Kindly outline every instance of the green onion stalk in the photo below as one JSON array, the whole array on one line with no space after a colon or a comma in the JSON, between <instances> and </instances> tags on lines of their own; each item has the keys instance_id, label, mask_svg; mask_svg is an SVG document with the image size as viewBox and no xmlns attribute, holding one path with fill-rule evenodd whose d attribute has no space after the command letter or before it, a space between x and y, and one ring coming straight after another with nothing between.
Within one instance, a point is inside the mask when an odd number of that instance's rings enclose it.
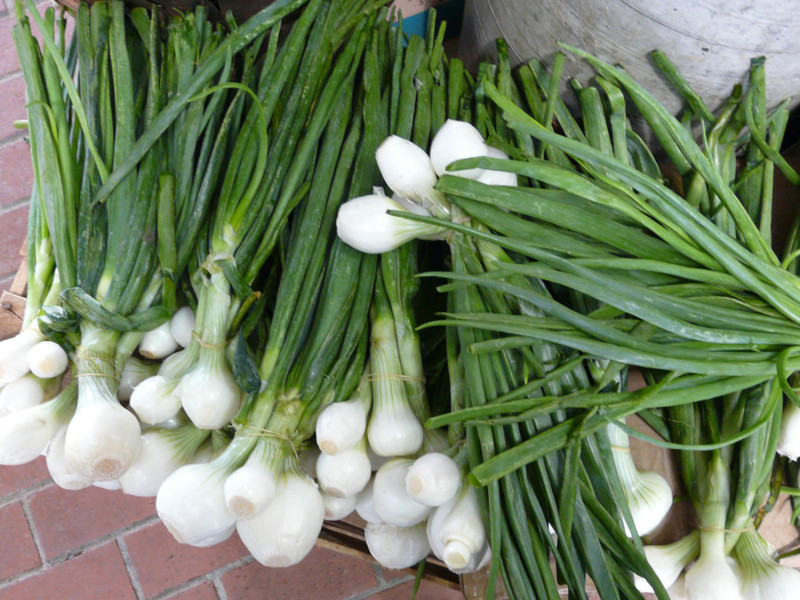
<instances>
[{"instance_id":1,"label":"green onion stalk","mask_svg":"<svg viewBox=\"0 0 800 600\"><path fill-rule=\"evenodd\" d=\"M185 365L192 365L180 378L174 393L197 426L214 429L228 424L240 406L240 393L225 357L227 339L236 336L242 312L255 297L251 285L271 256L293 209L308 191L304 171L315 151L315 142L334 107L334 99L342 84L353 76L347 61L354 58L356 48L352 43L343 45L342 28L351 12L370 5L330 5L323 2L311 2L295 25L289 39L276 57L264 62L253 106L235 143L218 198L218 204L202 254L204 259L199 269L197 320L193 342L186 351ZM302 138L297 122L308 122L309 136ZM272 116L278 105L285 106L280 120L273 120ZM248 392L258 391L258 385L250 385ZM294 81L287 79L289 74L296 74Z\"/></svg>"}]
</instances>

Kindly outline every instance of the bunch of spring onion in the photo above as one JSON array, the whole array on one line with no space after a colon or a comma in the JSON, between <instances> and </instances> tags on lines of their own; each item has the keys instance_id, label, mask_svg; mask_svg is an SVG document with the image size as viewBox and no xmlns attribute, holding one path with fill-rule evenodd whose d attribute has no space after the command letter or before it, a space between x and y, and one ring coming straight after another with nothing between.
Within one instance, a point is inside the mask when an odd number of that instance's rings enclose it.
<instances>
[{"instance_id":1,"label":"bunch of spring onion","mask_svg":"<svg viewBox=\"0 0 800 600\"><path fill-rule=\"evenodd\" d=\"M350 398L327 406L315 421L315 441L321 451L313 467L323 495L327 519L339 519L355 510L366 521L365 538L374 558L388 568L407 568L424 559L431 551L455 572L475 571L490 554L473 487L464 481L463 474L464 453L448 446L441 433L422 428L430 413L421 345L416 328L417 246L410 244L382 256L372 300L369 355L359 386ZM445 115L430 111L429 96L443 93L443 87L433 85L434 78L443 80L451 75L450 65L444 64L441 45L443 30L430 29L426 40L411 38L400 62L396 57L387 94L397 100L390 107L389 124L375 130L371 145L373 153L361 155L373 185L380 183L373 154L388 132L401 139L409 137L427 141L434 122L441 126ZM339 209L336 223L340 238L348 223L356 228L371 228L358 206L362 202L388 200L380 187L371 195L348 201ZM371 98L377 110L380 96ZM377 161L385 180L384 167ZM380 71L388 68L372 65Z\"/></svg>"},{"instance_id":2,"label":"bunch of spring onion","mask_svg":"<svg viewBox=\"0 0 800 600\"><path fill-rule=\"evenodd\" d=\"M539 462L536 477L524 469L510 469L497 476L501 484L493 483L488 494L481 488L482 515L490 530L494 575L501 570L508 587L521 597L534 592L546 597L559 594L547 557L552 550L572 589L585 596L584 577L589 572L606 594L615 594L615 585L637 593L623 571L633 568L655 579L642 553L624 541L621 561L612 569L606 561L601 540L611 532L619 544L626 534L597 500L597 496L625 506L625 496L619 482L602 474L609 465L592 438L577 441L568 452ZM504 155L468 123L452 120L443 123L431 142L430 158L424 148L396 136L386 139L376 157L386 184L400 197L395 203L380 195L352 200L342 207L337 225L340 237L366 252L386 252L415 237L442 236L445 219L462 223L463 213L433 187L454 159L472 156ZM477 340L470 329L462 328L447 337L453 408L504 400L548 391L552 394L593 387L581 357L565 359L554 345L531 342L505 346L490 336ZM451 260L461 273L493 273L510 261L498 245L472 242L469 237L447 236ZM516 442L550 425L547 421L526 421L524 430L516 425L467 429L471 466L476 466L507 445L509 437ZM448 290L453 305L478 307L531 317L539 311L531 303L511 301L498 292L479 293L479 287L454 287ZM461 170L457 175L507 186L515 185L518 179L492 169ZM461 81L450 82L451 107L464 114L459 98ZM583 443L595 457L586 467L579 462ZM593 475L580 487L573 473L582 468ZM488 131L494 128L478 106L479 121ZM542 282L520 277L524 285L543 290ZM552 522L562 542L556 545L550 536ZM415 222L403 223L399 215L420 215ZM507 66L499 68L498 78L506 83ZM496 133L495 144L508 146L508 141ZM574 536L578 544L572 548L562 541ZM446 417L429 422L442 425L453 422ZM528 369L539 377L526 382ZM523 524L519 515L528 515L530 525ZM459 440L464 433L455 428L454 437ZM531 481L542 481L543 487L531 485ZM359 222L352 214L367 215ZM425 213L436 215L439 219L425 218ZM479 340L485 349L475 352ZM586 496L589 507L577 499ZM555 415L556 420L564 420L567 415Z\"/></svg>"},{"instance_id":3,"label":"bunch of spring onion","mask_svg":"<svg viewBox=\"0 0 800 600\"><path fill-rule=\"evenodd\" d=\"M222 78L228 77L232 37L225 38L221 30L207 22L203 10L162 27L157 11L125 11L121 2L81 5L69 51L53 40L53 11L43 19L35 10L30 12L43 34L44 48L39 47L20 2L15 37L31 101L29 113L32 152L37 171L36 191L51 236L61 292L57 302L44 309L48 334L70 352L78 404L73 411L58 411L57 426L65 426L63 463L87 481L115 479L126 471L139 451L141 429L138 421L117 399L118 376L143 331L169 317L164 275L173 276L174 261L169 261L169 231L175 241L174 174L187 158L208 161L222 113L225 88L212 88L208 83L224 66ZM190 128L181 120L182 133L168 132L173 120L182 116L190 95L166 101L171 95L190 92L193 80L195 91L210 90L195 100L195 136L185 135ZM185 206L181 233L190 252L208 206ZM101 186L113 178L114 170L127 172L103 197ZM146 153L134 160L137 144L149 145ZM205 70L194 67L205 58ZM212 167L209 186L215 186ZM206 151L197 157L198 146Z\"/></svg>"},{"instance_id":4,"label":"bunch of spring onion","mask_svg":"<svg viewBox=\"0 0 800 600\"><path fill-rule=\"evenodd\" d=\"M792 255L781 265L770 248L771 160L795 180L797 176L776 156L787 114L781 108L768 120L763 110L763 70L759 61L754 62L748 94L735 98L711 124L710 148L703 152L687 130L621 71L586 56L598 70L611 110L607 115L596 91L579 89L585 132L568 118L559 119L565 135L557 135L518 107L513 97L488 81L484 86L518 136L533 136L549 162L521 152L517 160L482 159L459 162L452 169L485 168L509 171L532 181L531 189L500 189L450 176L441 179L437 188L490 230L421 217L412 218L430 225L441 225L517 252L519 260L483 277L454 274L452 278L499 291L540 308L546 318L506 315L492 309L461 309L449 323L504 334L507 346L538 340L558 343L600 358L645 368L651 385L636 392L621 391L512 403L461 413L471 419L505 414L513 422L570 408L576 412L569 420L521 443L471 470L473 478L490 483L503 470L570 445L576 426L583 436L638 410L655 427L668 446L679 449L687 484L701 523L699 559L685 576L688 597L737 597L740 581L724 559L764 504L780 425L783 390L793 403L796 396L786 378L795 368L790 341L796 334L797 314L791 292L799 282L788 268ZM651 155L635 144L625 125L625 98L637 105L679 173L685 198L666 185ZM567 301L560 302L517 283L521 276L537 277L571 291ZM739 174L734 169L735 142L744 143L752 164ZM706 118L698 99L671 73L694 110ZM739 137L745 123L748 136Z\"/></svg>"}]
</instances>

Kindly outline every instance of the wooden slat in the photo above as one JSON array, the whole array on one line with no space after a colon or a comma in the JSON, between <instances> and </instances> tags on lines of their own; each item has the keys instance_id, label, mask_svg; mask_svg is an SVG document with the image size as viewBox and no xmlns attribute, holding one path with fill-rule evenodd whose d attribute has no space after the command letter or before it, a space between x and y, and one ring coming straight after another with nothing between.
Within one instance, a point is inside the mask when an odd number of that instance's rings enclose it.
<instances>
[{"instance_id":1,"label":"wooden slat","mask_svg":"<svg viewBox=\"0 0 800 600\"><path fill-rule=\"evenodd\" d=\"M21 296L5 290L0 297L0 340L8 338L17 334L20 329L25 308L25 298Z\"/></svg>"}]
</instances>

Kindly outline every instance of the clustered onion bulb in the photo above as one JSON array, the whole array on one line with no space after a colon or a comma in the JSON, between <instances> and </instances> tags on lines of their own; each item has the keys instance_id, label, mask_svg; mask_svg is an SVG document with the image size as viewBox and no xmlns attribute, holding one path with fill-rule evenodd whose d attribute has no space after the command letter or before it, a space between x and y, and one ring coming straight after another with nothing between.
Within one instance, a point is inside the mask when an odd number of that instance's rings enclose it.
<instances>
[{"instance_id":1,"label":"clustered onion bulb","mask_svg":"<svg viewBox=\"0 0 800 600\"><path fill-rule=\"evenodd\" d=\"M611 424L607 429L612 450L612 457L626 497L635 528L639 535L645 535L655 529L662 522L672 505L673 497L671 488L666 480L657 473L648 471L644 472L638 471L634 463L627 434L618 426ZM626 522L625 529L627 535L631 535Z\"/></svg>"},{"instance_id":2,"label":"clustered onion bulb","mask_svg":"<svg viewBox=\"0 0 800 600\"><path fill-rule=\"evenodd\" d=\"M333 455L353 447L361 441L365 434L371 397L371 385L360 386L355 396L347 401L332 403L323 409L317 419L315 431L317 445L322 452L329 455Z\"/></svg>"},{"instance_id":3,"label":"clustered onion bulb","mask_svg":"<svg viewBox=\"0 0 800 600\"><path fill-rule=\"evenodd\" d=\"M47 447L46 454L46 464L49 472L54 482L61 488L69 490L77 490L90 486L93 482L89 479L78 473L68 465L64 452L64 442L66 434L66 426L62 426L57 432Z\"/></svg>"},{"instance_id":4,"label":"clustered onion bulb","mask_svg":"<svg viewBox=\"0 0 800 600\"><path fill-rule=\"evenodd\" d=\"M44 403L17 411L0 418L0 465L20 465L32 461L44 452L48 444L60 429L68 423L75 409L77 387L73 384L66 387L58 396Z\"/></svg>"},{"instance_id":5,"label":"clustered onion bulb","mask_svg":"<svg viewBox=\"0 0 800 600\"><path fill-rule=\"evenodd\" d=\"M384 180L398 199L393 200L380 193L355 198L342 204L337 215L337 233L344 242L365 253L385 253L413 239L434 239L443 231L439 227L388 215L388 210L442 216L449 213L448 203L435 188L438 177L445 173L477 180L489 185L516 186L517 179L514 173L477 168L449 172L446 167L456 160L478 157L509 158L504 152L486 144L480 132L470 123L448 119L431 141L430 155L410 141L395 135L387 137L376 151L376 162Z\"/></svg>"},{"instance_id":6,"label":"clustered onion bulb","mask_svg":"<svg viewBox=\"0 0 800 600\"><path fill-rule=\"evenodd\" d=\"M55 377L64 373L69 363L69 359L65 350L58 344L50 340L46 340L33 345L28 351L26 357L30 371L38 377L46 379Z\"/></svg>"},{"instance_id":7,"label":"clustered onion bulb","mask_svg":"<svg viewBox=\"0 0 800 600\"><path fill-rule=\"evenodd\" d=\"M42 379L32 373L28 373L0 389L0 417L24 409L32 407L52 398L56 393L60 383L60 379Z\"/></svg>"},{"instance_id":8,"label":"clustered onion bulb","mask_svg":"<svg viewBox=\"0 0 800 600\"><path fill-rule=\"evenodd\" d=\"M777 453L793 461L797 460L800 455L800 408L795 403L790 401L785 408L782 416L780 432L777 447Z\"/></svg>"},{"instance_id":9,"label":"clustered onion bulb","mask_svg":"<svg viewBox=\"0 0 800 600\"><path fill-rule=\"evenodd\" d=\"M29 326L13 337L0 341L0 389L28 373L29 369L27 358L28 351L44 339L40 331L34 326Z\"/></svg>"},{"instance_id":10,"label":"clustered onion bulb","mask_svg":"<svg viewBox=\"0 0 800 600\"><path fill-rule=\"evenodd\" d=\"M648 562L665 588L669 588L674 584L688 564L698 556L700 537L698 531L693 531L679 540L670 544L657 546L651 545L644 546L644 551ZM654 593L652 586L641 576L634 574L634 582L637 589L644 593Z\"/></svg>"},{"instance_id":11,"label":"clustered onion bulb","mask_svg":"<svg viewBox=\"0 0 800 600\"><path fill-rule=\"evenodd\" d=\"M144 334L139 344L139 353L146 358L153 359L162 359L172 354L178 349L179 345L175 339L171 332L171 321L166 321L154 329L149 331Z\"/></svg>"},{"instance_id":12,"label":"clustered onion bulb","mask_svg":"<svg viewBox=\"0 0 800 600\"><path fill-rule=\"evenodd\" d=\"M311 551L320 533L325 515L325 505L316 483L296 469L288 469L277 482L275 496L265 509L250 518L237 520L236 528L243 543L260 564L271 567L287 567L298 563Z\"/></svg>"},{"instance_id":13,"label":"clustered onion bulb","mask_svg":"<svg viewBox=\"0 0 800 600\"><path fill-rule=\"evenodd\" d=\"M373 482L372 499L375 510L382 522L403 527L408 527L420 523L425 520L432 511L432 507L423 504L413 499L406 491L405 481L408 470L413 461L406 458L395 458L383 465L375 474Z\"/></svg>"},{"instance_id":14,"label":"clustered onion bulb","mask_svg":"<svg viewBox=\"0 0 800 600\"><path fill-rule=\"evenodd\" d=\"M453 459L443 453L429 452L416 459L410 466L406 475L405 484L408 495L417 501L428 506L440 506L455 496L461 486L462 476L460 467Z\"/></svg>"},{"instance_id":15,"label":"clustered onion bulb","mask_svg":"<svg viewBox=\"0 0 800 600\"><path fill-rule=\"evenodd\" d=\"M749 530L741 534L733 551L733 555L737 564L742 586L742 600L790 600L796 598L800 592L800 571L780 564L776 559L777 553L773 547L755 530Z\"/></svg>"},{"instance_id":16,"label":"clustered onion bulb","mask_svg":"<svg viewBox=\"0 0 800 600\"><path fill-rule=\"evenodd\" d=\"M156 509L160 519L178 542L199 547L210 546L223 541L232 534L236 526L235 517L227 510L224 494L224 484L228 474L223 460L218 459L209 463L183 465L173 472L164 480L157 493L156 500Z\"/></svg>"},{"instance_id":17,"label":"clustered onion bulb","mask_svg":"<svg viewBox=\"0 0 800 600\"><path fill-rule=\"evenodd\" d=\"M410 567L420 562L430 553L430 545L427 537L425 524L421 523L406 527L398 526L385 523L370 523L366 525L364 532L366 542L371 555L384 567L392 569L402 569Z\"/></svg>"},{"instance_id":18,"label":"clustered onion bulb","mask_svg":"<svg viewBox=\"0 0 800 600\"><path fill-rule=\"evenodd\" d=\"M337 233L340 239L352 247L364 253L377 254L388 252L414 239L435 234L442 229L438 227L390 215L387 211L409 212L400 204L385 195L373 194L348 200L340 206L336 221Z\"/></svg>"},{"instance_id":19,"label":"clustered onion bulb","mask_svg":"<svg viewBox=\"0 0 800 600\"><path fill-rule=\"evenodd\" d=\"M176 311L169 322L169 327L172 338L183 348L187 348L191 343L196 321L194 313L190 307L182 307Z\"/></svg>"}]
</instances>

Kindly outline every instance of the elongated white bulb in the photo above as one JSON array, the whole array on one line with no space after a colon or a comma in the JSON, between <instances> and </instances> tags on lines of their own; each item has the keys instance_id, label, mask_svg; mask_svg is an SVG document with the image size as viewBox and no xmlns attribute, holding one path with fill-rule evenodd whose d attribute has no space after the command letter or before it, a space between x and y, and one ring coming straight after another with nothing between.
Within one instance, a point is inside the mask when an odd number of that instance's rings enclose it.
<instances>
[{"instance_id":1,"label":"elongated white bulb","mask_svg":"<svg viewBox=\"0 0 800 600\"><path fill-rule=\"evenodd\" d=\"M28 373L0 389L0 416L38 405L53 396L50 388L54 387L51 381L44 380L31 373Z\"/></svg>"},{"instance_id":2,"label":"elongated white bulb","mask_svg":"<svg viewBox=\"0 0 800 600\"><path fill-rule=\"evenodd\" d=\"M367 433L370 447L378 456L405 456L414 454L422 447L423 439L423 428L416 416L405 401L390 401L376 401L369 419Z\"/></svg>"},{"instance_id":3,"label":"elongated white bulb","mask_svg":"<svg viewBox=\"0 0 800 600\"><path fill-rule=\"evenodd\" d=\"M405 486L405 480L408 470L412 463L410 459L397 458L390 461L383 465L375 474L373 484L373 504L376 512L384 523L404 527L415 525L425 520L432 511L432 508L416 501L407 494Z\"/></svg>"},{"instance_id":4,"label":"elongated white bulb","mask_svg":"<svg viewBox=\"0 0 800 600\"><path fill-rule=\"evenodd\" d=\"M237 523L237 530L243 543L258 562L268 567L287 567L298 563L311 551L320 533L324 519L325 509L323 500L315 482L299 472L289 472L277 483L275 496L265 509L248 519L240 519Z\"/></svg>"},{"instance_id":5,"label":"elongated white bulb","mask_svg":"<svg viewBox=\"0 0 800 600\"><path fill-rule=\"evenodd\" d=\"M657 546L651 545L644 546L645 555L650 565L665 588L669 588L677 579L686 566L695 559L699 551L699 534L696 530L671 544ZM641 576L634 574L634 583L638 590L644 593L654 593L652 586Z\"/></svg>"},{"instance_id":6,"label":"elongated white bulb","mask_svg":"<svg viewBox=\"0 0 800 600\"><path fill-rule=\"evenodd\" d=\"M8 414L0 419L0 465L20 465L32 461L42 454L50 441L58 431L69 419L69 413L59 413L50 402Z\"/></svg>"},{"instance_id":7,"label":"elongated white bulb","mask_svg":"<svg viewBox=\"0 0 800 600\"><path fill-rule=\"evenodd\" d=\"M170 321L166 321L154 329L149 331L144 334L139 344L139 353L143 356L150 359L162 359L172 354L178 349L179 345L171 333L171 326Z\"/></svg>"},{"instance_id":8,"label":"elongated white bulb","mask_svg":"<svg viewBox=\"0 0 800 600\"><path fill-rule=\"evenodd\" d=\"M324 519L327 521L334 521L343 519L352 513L355 509L358 499L357 495L343 498L332 496L323 492L322 496L325 509L325 514Z\"/></svg>"},{"instance_id":9,"label":"elongated white bulb","mask_svg":"<svg viewBox=\"0 0 800 600\"><path fill-rule=\"evenodd\" d=\"M426 531L429 543L435 556L444 562L447 549L442 533L442 526L461 497L457 496L435 509L428 519ZM451 571L458 574L471 573L483 568L491 558L491 550L486 540L480 549L470 555L469 559L463 567L458 568L453 565L448 567Z\"/></svg>"},{"instance_id":10,"label":"elongated white bulb","mask_svg":"<svg viewBox=\"0 0 800 600\"><path fill-rule=\"evenodd\" d=\"M514 173L495 170L485 170L477 177L477 181L488 185L492 185L514 187L518 185L517 175ZM487 149L487 156L494 158L499 158L508 159L508 155L501 150L489 146Z\"/></svg>"},{"instance_id":11,"label":"elongated white bulb","mask_svg":"<svg viewBox=\"0 0 800 600\"><path fill-rule=\"evenodd\" d=\"M185 348L189 346L191 342L196 320L194 313L190 307L182 307L173 315L169 322L170 332L173 338L181 347Z\"/></svg>"},{"instance_id":12,"label":"elongated white bulb","mask_svg":"<svg viewBox=\"0 0 800 600\"><path fill-rule=\"evenodd\" d=\"M411 200L423 200L432 193L437 180L437 176L429 156L424 150L410 141L394 135L385 139L376 151L376 161L382 176L391 190Z\"/></svg>"},{"instance_id":13,"label":"elongated white bulb","mask_svg":"<svg viewBox=\"0 0 800 600\"><path fill-rule=\"evenodd\" d=\"M0 341L0 389L27 373L29 369L27 358L28 351L35 345L45 339L36 327L28 327L12 338Z\"/></svg>"},{"instance_id":14,"label":"elongated white bulb","mask_svg":"<svg viewBox=\"0 0 800 600\"><path fill-rule=\"evenodd\" d=\"M687 596L691 600L743 600L740 580L729 562L723 551L707 551L703 548L697 561L687 570L685 579Z\"/></svg>"},{"instance_id":15,"label":"elongated white bulb","mask_svg":"<svg viewBox=\"0 0 800 600\"><path fill-rule=\"evenodd\" d=\"M316 472L319 485L327 494L338 497L347 497L356 495L364 488L369 481L372 473L369 458L364 444L360 444L351 448L333 455L321 453L317 459Z\"/></svg>"},{"instance_id":16,"label":"elongated white bulb","mask_svg":"<svg viewBox=\"0 0 800 600\"><path fill-rule=\"evenodd\" d=\"M27 353L27 359L28 365L32 373L37 376L43 378L51 378L60 375L66 371L69 361L68 355L60 345L51 341L47 340L38 343L31 347Z\"/></svg>"},{"instance_id":17,"label":"elongated white bulb","mask_svg":"<svg viewBox=\"0 0 800 600\"><path fill-rule=\"evenodd\" d=\"M458 171L447 171L447 166L457 160L488 155L489 149L479 131L471 124L467 122L448 119L435 135L431 143L430 158L435 172L440 176L445 173L471 179L477 179L484 171L478 168Z\"/></svg>"},{"instance_id":18,"label":"elongated white bulb","mask_svg":"<svg viewBox=\"0 0 800 600\"><path fill-rule=\"evenodd\" d=\"M792 402L788 402L782 416L781 427L778 441L777 450L778 454L785 456L793 461L797 460L800 455L800 408Z\"/></svg>"},{"instance_id":19,"label":"elongated white bulb","mask_svg":"<svg viewBox=\"0 0 800 600\"><path fill-rule=\"evenodd\" d=\"M272 468L256 460L248 461L247 463L229 475L225 482L224 489L226 506L231 514L238 518L249 518L261 511L271 502L276 493L276 484L275 475Z\"/></svg>"},{"instance_id":20,"label":"elongated white bulb","mask_svg":"<svg viewBox=\"0 0 800 600\"><path fill-rule=\"evenodd\" d=\"M370 553L376 561L386 568L393 569L402 569L414 566L426 557L430 552L424 523L406 527L396 526L384 523L368 523L365 529L365 539Z\"/></svg>"},{"instance_id":21,"label":"elongated white bulb","mask_svg":"<svg viewBox=\"0 0 800 600\"><path fill-rule=\"evenodd\" d=\"M477 495L474 488L468 485L462 490L452 508L442 522L439 535L444 545L444 552L443 559L448 568L455 569L463 569L469 564L474 555L482 551L486 542L486 535L477 499Z\"/></svg>"},{"instance_id":22,"label":"elongated white bulb","mask_svg":"<svg viewBox=\"0 0 800 600\"><path fill-rule=\"evenodd\" d=\"M435 234L442 230L438 227L390 215L387 211L408 212L399 204L390 198L380 195L367 195L348 200L339 207L336 223L337 233L340 239L350 246L362 252L370 254L381 254L392 250L414 239Z\"/></svg>"},{"instance_id":23,"label":"elongated white bulb","mask_svg":"<svg viewBox=\"0 0 800 600\"><path fill-rule=\"evenodd\" d=\"M117 394L118 398L122 401L129 401L135 388L141 383L147 379L156 375L158 368L156 364L140 360L134 357L130 357L125 363L119 382Z\"/></svg>"},{"instance_id":24,"label":"elongated white bulb","mask_svg":"<svg viewBox=\"0 0 800 600\"><path fill-rule=\"evenodd\" d=\"M181 399L174 393L178 382L161 375L154 375L145 379L135 386L130 397L130 406L144 423L153 425L164 422L176 416L181 408Z\"/></svg>"},{"instance_id":25,"label":"elongated white bulb","mask_svg":"<svg viewBox=\"0 0 800 600\"><path fill-rule=\"evenodd\" d=\"M141 443L141 428L137 419L132 413L116 403L100 401L78 407L68 427L65 442L65 455L70 466L85 477L96 481L101 480L117 479L124 473L137 457Z\"/></svg>"},{"instance_id":26,"label":"elongated white bulb","mask_svg":"<svg viewBox=\"0 0 800 600\"><path fill-rule=\"evenodd\" d=\"M59 429L47 447L46 454L46 464L49 472L54 482L63 489L72 490L82 489L92 485L92 481L84 477L69 467L64 454L64 442L66 434L66 426Z\"/></svg>"},{"instance_id":27,"label":"elongated white bulb","mask_svg":"<svg viewBox=\"0 0 800 600\"><path fill-rule=\"evenodd\" d=\"M415 460L410 467L406 476L406 490L409 496L421 503L430 506L440 506L455 496L461 486L462 478L460 469L457 463L447 455L439 453L432 452L423 455Z\"/></svg>"},{"instance_id":28,"label":"elongated white bulb","mask_svg":"<svg viewBox=\"0 0 800 600\"><path fill-rule=\"evenodd\" d=\"M316 441L318 446L323 453L331 455L343 450L351 448L361 441L366 429L367 413L361 398L329 404L320 414L316 423Z\"/></svg>"},{"instance_id":29,"label":"elongated white bulb","mask_svg":"<svg viewBox=\"0 0 800 600\"><path fill-rule=\"evenodd\" d=\"M373 481L371 480L368 484L357 496L357 503L355 509L359 517L360 517L365 521L371 523L381 523L382 521L380 517L375 510L373 500Z\"/></svg>"},{"instance_id":30,"label":"elongated white bulb","mask_svg":"<svg viewBox=\"0 0 800 600\"><path fill-rule=\"evenodd\" d=\"M607 429L612 448L612 455L617 472L623 487L635 528L640 535L645 535L655 529L662 521L672 506L673 496L671 488L666 480L660 475L654 472L641 472L637 470L630 450L628 436L623 430L615 425L609 425ZM625 522L626 535L631 535Z\"/></svg>"},{"instance_id":31,"label":"elongated white bulb","mask_svg":"<svg viewBox=\"0 0 800 600\"><path fill-rule=\"evenodd\" d=\"M224 483L227 476L226 472L213 463L183 465L165 479L158 491L156 499L156 507L159 517L176 540L181 543L199 547L204 547L219 543L231 535L235 529L235 519L226 508L224 494Z\"/></svg>"},{"instance_id":32,"label":"elongated white bulb","mask_svg":"<svg viewBox=\"0 0 800 600\"><path fill-rule=\"evenodd\" d=\"M759 600L788 600L797 597L800 590L800 571L780 564L775 559L777 553L774 548L755 531L745 531L740 537L734 549L734 555L739 567L742 584L742 597L746 600L754 599Z\"/></svg>"},{"instance_id":33,"label":"elongated white bulb","mask_svg":"<svg viewBox=\"0 0 800 600\"><path fill-rule=\"evenodd\" d=\"M219 429L229 424L239 409L242 395L229 370L215 361L201 363L183 377L173 393L178 397L184 410L196 427L203 429Z\"/></svg>"},{"instance_id":34,"label":"elongated white bulb","mask_svg":"<svg viewBox=\"0 0 800 600\"><path fill-rule=\"evenodd\" d=\"M149 431L142 434L140 452L129 468L118 478L122 491L130 495L145 497L155 496L164 480L172 473L180 467L184 462L167 436L158 431Z\"/></svg>"}]
</instances>

